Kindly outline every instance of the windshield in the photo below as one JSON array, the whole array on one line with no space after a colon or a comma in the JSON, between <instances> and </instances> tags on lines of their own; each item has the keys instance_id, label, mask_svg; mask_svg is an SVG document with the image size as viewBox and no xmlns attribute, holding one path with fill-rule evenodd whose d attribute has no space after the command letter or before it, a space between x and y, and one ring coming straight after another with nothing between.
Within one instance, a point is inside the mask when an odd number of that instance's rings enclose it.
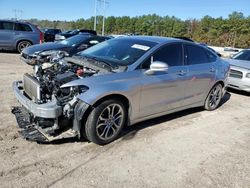
<instances>
[{"instance_id":1,"label":"windshield","mask_svg":"<svg viewBox=\"0 0 250 188\"><path fill-rule=\"evenodd\" d=\"M234 56L233 55L233 59L242 60L250 61L250 50L244 50L240 52Z\"/></svg>"},{"instance_id":2,"label":"windshield","mask_svg":"<svg viewBox=\"0 0 250 188\"><path fill-rule=\"evenodd\" d=\"M74 46L78 46L79 45L91 37L88 35L76 35L74 36L69 38L61 41L58 43L62 44L74 47Z\"/></svg>"},{"instance_id":3,"label":"windshield","mask_svg":"<svg viewBox=\"0 0 250 188\"><path fill-rule=\"evenodd\" d=\"M80 55L85 56L89 56L94 57L108 61L114 64L116 64L124 66L132 64L136 61L155 45L158 43L148 41L131 38L120 38L118 39L113 39L103 42L92 47L80 53Z\"/></svg>"}]
</instances>

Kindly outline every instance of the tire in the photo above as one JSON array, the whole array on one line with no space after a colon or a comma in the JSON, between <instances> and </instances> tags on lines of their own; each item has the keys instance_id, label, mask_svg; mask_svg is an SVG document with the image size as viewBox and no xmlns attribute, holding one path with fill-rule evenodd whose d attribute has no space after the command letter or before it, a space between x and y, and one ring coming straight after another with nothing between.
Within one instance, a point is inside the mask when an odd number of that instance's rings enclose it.
<instances>
[{"instance_id":1,"label":"tire","mask_svg":"<svg viewBox=\"0 0 250 188\"><path fill-rule=\"evenodd\" d=\"M27 41L22 41L18 43L17 46L17 50L20 54L21 53L23 49L32 45L31 42Z\"/></svg>"},{"instance_id":2,"label":"tire","mask_svg":"<svg viewBox=\"0 0 250 188\"><path fill-rule=\"evenodd\" d=\"M219 105L221 101L222 97L222 85L220 84L216 84L210 91L205 101L205 103L204 108L209 111L215 110Z\"/></svg>"},{"instance_id":3,"label":"tire","mask_svg":"<svg viewBox=\"0 0 250 188\"><path fill-rule=\"evenodd\" d=\"M124 126L127 121L126 122L127 116L127 110L124 104L121 102L117 100L108 100L101 103L95 108L92 111L88 117L85 126L85 134L87 139L92 142L99 145L104 145L109 143L113 141L118 137Z\"/></svg>"}]
</instances>

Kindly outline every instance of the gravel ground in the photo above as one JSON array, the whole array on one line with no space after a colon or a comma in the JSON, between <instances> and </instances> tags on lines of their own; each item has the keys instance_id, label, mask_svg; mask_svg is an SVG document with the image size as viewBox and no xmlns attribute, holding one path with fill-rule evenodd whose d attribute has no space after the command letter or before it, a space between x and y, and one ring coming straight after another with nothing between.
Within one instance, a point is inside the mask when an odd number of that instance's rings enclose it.
<instances>
[{"instance_id":1,"label":"gravel ground","mask_svg":"<svg viewBox=\"0 0 250 188\"><path fill-rule=\"evenodd\" d=\"M0 187L117 187L198 187L233 187L250 187L250 99L248 94L234 91L226 94L222 106L217 110L210 113L199 108L188 110L140 123L123 131L123 137L106 146L100 146L84 141L78 142L74 140L64 140L56 144L39 144L24 140L18 133L17 124L14 117L10 112L10 107L17 104L11 89L12 82L22 78L23 73L31 71L31 67L20 62L18 54L1 52L0 57L0 160Z\"/></svg>"}]
</instances>

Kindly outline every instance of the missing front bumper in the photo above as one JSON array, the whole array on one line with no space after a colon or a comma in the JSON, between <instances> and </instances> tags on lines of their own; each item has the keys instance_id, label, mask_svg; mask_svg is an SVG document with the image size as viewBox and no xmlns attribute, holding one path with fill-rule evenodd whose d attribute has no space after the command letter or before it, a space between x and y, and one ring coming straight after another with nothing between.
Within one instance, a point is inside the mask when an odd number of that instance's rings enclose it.
<instances>
[{"instance_id":1,"label":"missing front bumper","mask_svg":"<svg viewBox=\"0 0 250 188\"><path fill-rule=\"evenodd\" d=\"M18 125L21 129L19 132L26 140L33 141L40 143L49 143L58 140L68 138L73 138L78 137L78 132L71 129L68 129L64 131L56 132L50 131L52 130L47 129L43 129L38 126L34 123L32 115L25 109L22 107L12 107L11 112L15 115ZM53 132L53 134L49 134L52 133Z\"/></svg>"}]
</instances>

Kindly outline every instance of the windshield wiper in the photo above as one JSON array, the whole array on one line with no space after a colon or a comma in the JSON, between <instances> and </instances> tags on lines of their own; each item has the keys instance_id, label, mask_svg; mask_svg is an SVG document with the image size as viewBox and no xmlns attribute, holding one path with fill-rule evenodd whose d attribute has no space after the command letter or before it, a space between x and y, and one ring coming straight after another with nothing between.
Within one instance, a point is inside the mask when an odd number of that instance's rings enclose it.
<instances>
[{"instance_id":1,"label":"windshield wiper","mask_svg":"<svg viewBox=\"0 0 250 188\"><path fill-rule=\"evenodd\" d=\"M97 57L85 55L83 57L87 59L90 59L104 64L108 66L112 69L115 69L119 67L117 66L116 66L107 61Z\"/></svg>"}]
</instances>

